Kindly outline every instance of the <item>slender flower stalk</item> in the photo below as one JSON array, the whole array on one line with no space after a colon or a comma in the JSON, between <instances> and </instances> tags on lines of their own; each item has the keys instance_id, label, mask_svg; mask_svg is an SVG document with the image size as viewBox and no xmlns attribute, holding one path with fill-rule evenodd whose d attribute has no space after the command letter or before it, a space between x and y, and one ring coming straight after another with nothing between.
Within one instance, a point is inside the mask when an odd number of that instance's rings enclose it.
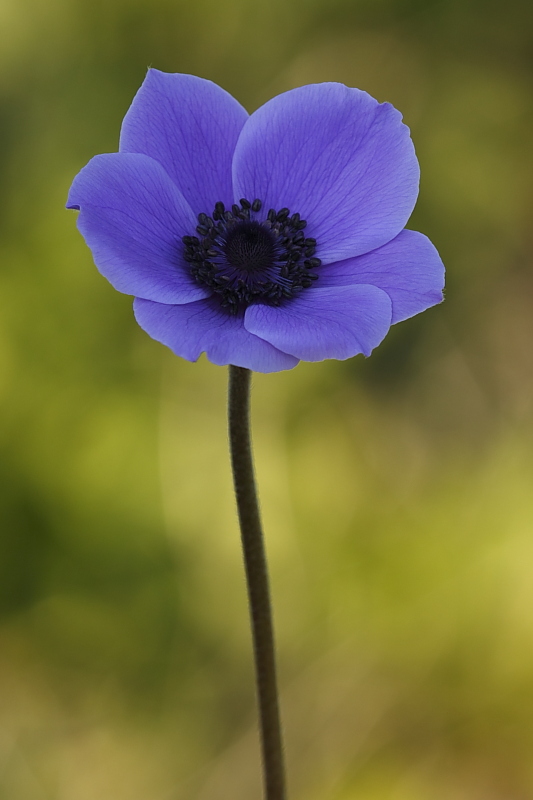
<instances>
[{"instance_id":1,"label":"slender flower stalk","mask_svg":"<svg viewBox=\"0 0 533 800\"><path fill-rule=\"evenodd\" d=\"M265 793L265 800L286 800L283 752L276 674L274 637L267 566L254 472L250 430L250 393L251 371L237 366L229 366L229 400L228 411L229 433L232 467L243 549L252 630L261 735Z\"/></svg>"}]
</instances>

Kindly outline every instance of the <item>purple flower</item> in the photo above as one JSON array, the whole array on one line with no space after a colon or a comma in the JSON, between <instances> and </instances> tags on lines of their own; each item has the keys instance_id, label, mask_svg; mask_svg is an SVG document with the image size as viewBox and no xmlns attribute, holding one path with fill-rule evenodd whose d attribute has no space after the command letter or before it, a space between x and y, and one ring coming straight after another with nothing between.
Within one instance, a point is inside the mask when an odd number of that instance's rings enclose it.
<instances>
[{"instance_id":1,"label":"purple flower","mask_svg":"<svg viewBox=\"0 0 533 800\"><path fill-rule=\"evenodd\" d=\"M98 155L75 177L66 207L80 210L77 224L91 250L97 267L117 290L135 296L134 313L141 328L185 359L195 362L203 351L213 364L231 364L262 372L290 369L301 360L345 359L360 353L367 355L381 342L391 325L442 301L444 269L436 249L423 234L404 229L418 194L419 169L409 131L392 105L379 103L363 91L332 83L304 86L275 97L250 116L238 102L216 84L191 75L167 74L151 69L136 96L122 124L119 153Z\"/></svg>"}]
</instances>

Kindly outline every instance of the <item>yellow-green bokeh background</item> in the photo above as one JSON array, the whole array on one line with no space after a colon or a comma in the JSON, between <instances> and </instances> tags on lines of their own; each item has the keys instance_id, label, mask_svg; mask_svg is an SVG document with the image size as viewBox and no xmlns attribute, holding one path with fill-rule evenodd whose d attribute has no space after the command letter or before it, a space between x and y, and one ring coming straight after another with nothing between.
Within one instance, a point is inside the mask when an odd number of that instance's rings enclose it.
<instances>
[{"instance_id":1,"label":"yellow-green bokeh background","mask_svg":"<svg viewBox=\"0 0 533 800\"><path fill-rule=\"evenodd\" d=\"M0 799L15 800L251 800L260 796L247 610L226 451L224 368L182 362L135 327L130 298L117 294L97 272L64 202L71 179L93 154L116 150L120 122L148 67L199 74L220 83L251 110L274 94L307 82L339 80L397 105L411 128L422 168L421 198L409 225L433 238L449 270L447 303L395 328L371 358L311 365L254 380L255 448L272 574L292 800L531 800L533 796L533 287L532 259L533 153L533 6L526 0L142 0L0 0Z\"/></svg>"}]
</instances>

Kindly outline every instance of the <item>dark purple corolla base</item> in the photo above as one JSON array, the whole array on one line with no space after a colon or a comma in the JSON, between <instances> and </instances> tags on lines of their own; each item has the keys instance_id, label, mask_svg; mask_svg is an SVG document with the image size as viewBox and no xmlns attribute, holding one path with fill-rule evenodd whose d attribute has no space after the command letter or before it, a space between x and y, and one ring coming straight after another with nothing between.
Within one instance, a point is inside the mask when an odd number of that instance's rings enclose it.
<instances>
[{"instance_id":1,"label":"dark purple corolla base","mask_svg":"<svg viewBox=\"0 0 533 800\"><path fill-rule=\"evenodd\" d=\"M231 364L264 373L293 368L300 360L346 359L360 353L368 355L382 340L391 326L441 301L445 270L436 249L424 235L404 229L418 194L419 169L409 131L392 105L379 103L363 91L332 83L305 86L275 97L249 116L237 101L213 82L189 75L167 74L151 69L123 121L119 152L95 156L74 180L67 207L80 210L77 224L91 250L97 267L117 290L135 296L134 311L141 328L185 359L195 362L203 351L215 365ZM258 275L266 253L264 242L252 279L243 268L237 275L227 239L242 234L221 216L218 244L205 258L205 271L195 268L183 237L204 241L202 221L222 204L227 214L242 201L260 203L261 211L252 213L257 225L268 225L268 212L284 210L306 222L304 236L313 242L312 266L304 265L305 252L292 256L283 231L273 239L273 261L265 267L273 287L268 296ZM223 281L233 281L239 296L220 290ZM306 268L316 276L307 281ZM249 279L252 289L242 289Z\"/></svg>"}]
</instances>

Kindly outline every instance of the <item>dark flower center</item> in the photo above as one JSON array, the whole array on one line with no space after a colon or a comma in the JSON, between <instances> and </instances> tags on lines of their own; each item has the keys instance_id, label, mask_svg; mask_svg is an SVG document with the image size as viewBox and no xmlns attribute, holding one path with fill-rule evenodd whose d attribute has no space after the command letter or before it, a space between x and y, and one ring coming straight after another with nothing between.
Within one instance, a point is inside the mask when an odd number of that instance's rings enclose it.
<instances>
[{"instance_id":1,"label":"dark flower center","mask_svg":"<svg viewBox=\"0 0 533 800\"><path fill-rule=\"evenodd\" d=\"M316 240L305 236L303 231L307 223L296 213L291 215L289 209L269 210L266 216L261 215L262 203L257 199L252 202L242 199L239 206L235 204L227 211L223 203L218 202L211 217L203 213L198 215L197 236L184 236L182 241L185 247L184 256L190 267L191 274L199 285L210 288L219 299L222 306L235 314L255 302L280 305L310 286L319 276L312 271L322 263L315 256Z\"/></svg>"},{"instance_id":2,"label":"dark flower center","mask_svg":"<svg viewBox=\"0 0 533 800\"><path fill-rule=\"evenodd\" d=\"M246 221L228 230L224 247L224 252L228 261L233 267L246 273L259 274L270 268L276 256L275 241L270 231L266 230L258 221Z\"/></svg>"}]
</instances>

